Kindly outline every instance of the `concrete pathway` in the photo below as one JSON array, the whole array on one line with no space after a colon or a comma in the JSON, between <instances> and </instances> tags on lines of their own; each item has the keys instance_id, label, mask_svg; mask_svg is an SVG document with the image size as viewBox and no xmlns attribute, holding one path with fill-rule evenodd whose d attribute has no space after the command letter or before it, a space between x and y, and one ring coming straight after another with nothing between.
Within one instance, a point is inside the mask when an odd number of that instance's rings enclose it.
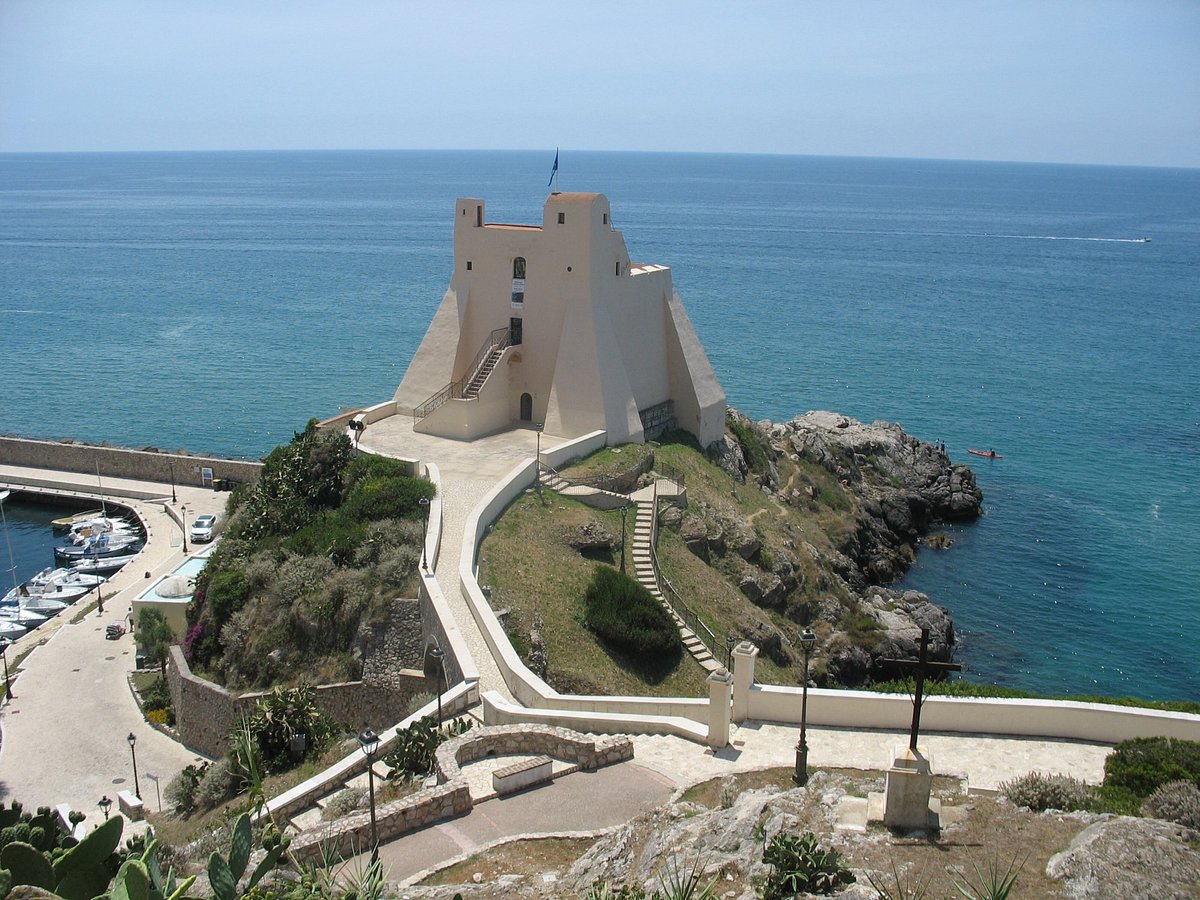
<instances>
[{"instance_id":1,"label":"concrete pathway","mask_svg":"<svg viewBox=\"0 0 1200 900\"><path fill-rule=\"evenodd\" d=\"M478 803L468 815L420 830L380 847L380 855L388 881L403 881L423 871L438 867L446 862L523 835L560 835L574 832L591 833L622 824L665 803L675 790L674 782L651 769L628 762L590 772L575 772L531 790ZM349 865L352 872L367 861L362 856Z\"/></svg>"},{"instance_id":2,"label":"concrete pathway","mask_svg":"<svg viewBox=\"0 0 1200 900\"><path fill-rule=\"evenodd\" d=\"M495 690L508 699L512 698L461 590L459 572L466 520L491 489L515 466L534 457L539 445L538 434L533 428L517 429L469 442L457 441L414 432L410 416L393 416L367 427L360 439L361 450L435 463L442 478L443 528L439 555L434 575L464 638L480 674L480 691ZM566 440L543 432L539 446L544 452Z\"/></svg>"},{"instance_id":3,"label":"concrete pathway","mask_svg":"<svg viewBox=\"0 0 1200 900\"><path fill-rule=\"evenodd\" d=\"M170 505L170 486L124 479L105 479L106 498L135 507L148 526L148 543L138 557L103 586L104 614L93 608L95 593L83 598L66 611L20 639L7 652L10 661L32 647L13 684L14 699L0 710L0 800L20 799L27 808L64 803L88 815L88 821L101 821L98 799L133 789L133 758L126 736L134 734L141 794L148 808L158 809L156 781L163 790L179 770L199 757L150 726L141 716L128 686L128 675L134 666L135 644L129 631L118 641L105 640L105 624L125 620L133 598L158 576L174 569L184 559L181 528L165 509ZM94 476L0 465L0 484L45 484L45 490L98 499ZM187 507L187 522L202 513L223 514L226 495L201 488L177 486L175 510ZM165 491L163 502L132 500L118 493L126 488L148 496Z\"/></svg>"}]
</instances>

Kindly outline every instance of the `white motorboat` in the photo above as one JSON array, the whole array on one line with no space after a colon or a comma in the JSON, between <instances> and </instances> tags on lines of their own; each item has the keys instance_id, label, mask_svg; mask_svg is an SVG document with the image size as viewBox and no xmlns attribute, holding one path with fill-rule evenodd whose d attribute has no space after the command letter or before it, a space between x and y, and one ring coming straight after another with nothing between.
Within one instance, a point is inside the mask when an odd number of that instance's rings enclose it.
<instances>
[{"instance_id":1,"label":"white motorboat","mask_svg":"<svg viewBox=\"0 0 1200 900\"><path fill-rule=\"evenodd\" d=\"M27 583L32 587L36 586L41 587L50 585L81 586L93 587L104 582L106 578L100 575L80 573L69 568L54 568L48 567L29 579Z\"/></svg>"},{"instance_id":2,"label":"white motorboat","mask_svg":"<svg viewBox=\"0 0 1200 900\"><path fill-rule=\"evenodd\" d=\"M0 620L6 620L24 626L27 630L35 628L45 622L48 617L38 612L22 608L18 603L10 603L6 600L0 602Z\"/></svg>"},{"instance_id":3,"label":"white motorboat","mask_svg":"<svg viewBox=\"0 0 1200 900\"><path fill-rule=\"evenodd\" d=\"M21 600L20 607L23 611L30 612L49 617L55 616L67 607L69 603L43 595L32 595Z\"/></svg>"},{"instance_id":4,"label":"white motorboat","mask_svg":"<svg viewBox=\"0 0 1200 900\"><path fill-rule=\"evenodd\" d=\"M0 618L0 639L11 642L16 640L28 632L28 628L16 622L8 619Z\"/></svg>"},{"instance_id":5,"label":"white motorboat","mask_svg":"<svg viewBox=\"0 0 1200 900\"><path fill-rule=\"evenodd\" d=\"M87 539L83 544L76 546L59 546L54 549L55 560L72 565L79 560L91 557L109 557L136 553L143 545L141 536L137 534L103 534L97 537Z\"/></svg>"},{"instance_id":6,"label":"white motorboat","mask_svg":"<svg viewBox=\"0 0 1200 900\"><path fill-rule=\"evenodd\" d=\"M42 597L69 604L95 589L95 585L66 585L58 583L46 585L35 585L30 582L26 582L17 589L11 590L4 600L10 600L15 597L17 601L23 603L27 598Z\"/></svg>"},{"instance_id":7,"label":"white motorboat","mask_svg":"<svg viewBox=\"0 0 1200 900\"><path fill-rule=\"evenodd\" d=\"M115 535L133 534L140 535L140 527L124 519L105 517L82 521L70 527L68 539L73 545L79 545L83 543L89 538L104 534Z\"/></svg>"},{"instance_id":8,"label":"white motorboat","mask_svg":"<svg viewBox=\"0 0 1200 900\"><path fill-rule=\"evenodd\" d=\"M136 553L107 557L88 557L81 559L73 564L72 569L81 573L102 574L111 574L117 571L130 562L135 558Z\"/></svg>"}]
</instances>

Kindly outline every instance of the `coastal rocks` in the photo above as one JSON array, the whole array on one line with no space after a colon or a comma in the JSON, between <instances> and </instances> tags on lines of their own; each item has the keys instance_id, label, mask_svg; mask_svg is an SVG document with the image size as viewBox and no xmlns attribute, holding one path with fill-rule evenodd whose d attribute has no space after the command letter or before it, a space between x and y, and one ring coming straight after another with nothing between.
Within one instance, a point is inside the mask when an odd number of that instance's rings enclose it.
<instances>
[{"instance_id":1,"label":"coastal rocks","mask_svg":"<svg viewBox=\"0 0 1200 900\"><path fill-rule=\"evenodd\" d=\"M1046 871L1050 877L1062 880L1066 897L1094 899L1120 897L1130 900L1196 897L1196 886L1200 884L1200 853L1194 848L1200 835L1182 826L1158 820L1127 817L1113 817L1092 825L1074 838L1068 848L1049 859Z\"/></svg>"},{"instance_id":2,"label":"coastal rocks","mask_svg":"<svg viewBox=\"0 0 1200 900\"><path fill-rule=\"evenodd\" d=\"M863 484L865 497L876 500L888 527L905 539L912 539L936 521L957 521L977 518L982 508L982 496L973 473L966 465L952 464L945 452L906 433L899 424L878 421L868 425L831 412L818 411L795 417L787 423L770 425L769 432L773 445L782 445L817 462L841 480Z\"/></svg>"}]
</instances>

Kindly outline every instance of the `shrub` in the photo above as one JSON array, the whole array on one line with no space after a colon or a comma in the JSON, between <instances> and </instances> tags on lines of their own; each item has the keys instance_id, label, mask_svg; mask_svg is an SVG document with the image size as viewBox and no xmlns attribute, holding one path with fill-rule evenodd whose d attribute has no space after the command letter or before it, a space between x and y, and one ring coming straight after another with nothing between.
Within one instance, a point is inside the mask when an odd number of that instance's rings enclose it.
<instances>
[{"instance_id":1,"label":"shrub","mask_svg":"<svg viewBox=\"0 0 1200 900\"><path fill-rule=\"evenodd\" d=\"M309 754L318 755L326 748L332 737L332 727L316 705L314 690L310 684L293 688L276 688L256 703L247 720L247 725L257 744L267 771L281 771Z\"/></svg>"},{"instance_id":2,"label":"shrub","mask_svg":"<svg viewBox=\"0 0 1200 900\"><path fill-rule=\"evenodd\" d=\"M1200 829L1200 790L1192 781L1180 780L1167 783L1156 789L1141 807L1142 815L1174 822L1195 829Z\"/></svg>"},{"instance_id":3,"label":"shrub","mask_svg":"<svg viewBox=\"0 0 1200 900\"><path fill-rule=\"evenodd\" d=\"M198 810L205 811L216 807L238 794L242 781L242 776L230 759L226 757L218 760L208 766L194 793L194 805Z\"/></svg>"},{"instance_id":4,"label":"shrub","mask_svg":"<svg viewBox=\"0 0 1200 900\"><path fill-rule=\"evenodd\" d=\"M682 645L678 630L664 609L645 588L633 579L613 568L601 565L596 567L591 581L585 594L585 609L584 624L604 641L635 654L656 658L679 657Z\"/></svg>"},{"instance_id":5,"label":"shrub","mask_svg":"<svg viewBox=\"0 0 1200 900\"><path fill-rule=\"evenodd\" d=\"M322 811L322 818L326 820L335 820L360 809L366 797L367 791L362 788L347 788L334 795Z\"/></svg>"},{"instance_id":6,"label":"shrub","mask_svg":"<svg viewBox=\"0 0 1200 900\"><path fill-rule=\"evenodd\" d=\"M153 724L161 726L174 725L174 717L166 708L154 708L146 711L145 715L147 720Z\"/></svg>"},{"instance_id":7,"label":"shrub","mask_svg":"<svg viewBox=\"0 0 1200 900\"><path fill-rule=\"evenodd\" d=\"M358 521L367 520L371 521L390 518L399 519L417 519L423 517L424 512L419 501L422 497L432 498L437 490L428 480L406 477L372 477L358 482L350 491L341 509L344 515Z\"/></svg>"},{"instance_id":8,"label":"shrub","mask_svg":"<svg viewBox=\"0 0 1200 900\"><path fill-rule=\"evenodd\" d=\"M1081 780L1061 774L1044 774L1033 772L1000 784L1000 793L1017 806L1026 807L1035 812L1040 812L1050 809L1069 811L1090 808L1094 802L1094 790Z\"/></svg>"},{"instance_id":9,"label":"shrub","mask_svg":"<svg viewBox=\"0 0 1200 900\"><path fill-rule=\"evenodd\" d=\"M1159 787L1172 781L1185 780L1200 784L1200 742L1166 737L1128 739L1118 744L1105 762L1105 785L1126 788L1140 797L1147 797Z\"/></svg>"},{"instance_id":10,"label":"shrub","mask_svg":"<svg viewBox=\"0 0 1200 900\"><path fill-rule=\"evenodd\" d=\"M282 547L289 552L308 557L328 557L335 565L344 566L351 561L356 550L366 540L366 530L362 523L354 520L340 512L328 512L318 517L283 542Z\"/></svg>"},{"instance_id":11,"label":"shrub","mask_svg":"<svg viewBox=\"0 0 1200 900\"><path fill-rule=\"evenodd\" d=\"M465 733L471 726L471 719L454 720L445 724L439 729L434 718L427 716L412 723L406 728L399 731L384 761L392 769L388 774L389 780L401 778L423 777L433 770L435 763L434 755L437 747L445 740Z\"/></svg>"},{"instance_id":12,"label":"shrub","mask_svg":"<svg viewBox=\"0 0 1200 900\"><path fill-rule=\"evenodd\" d=\"M343 478L345 492L346 496L354 486L362 481L375 478L390 478L409 477L409 464L386 457L369 454L353 458L344 469Z\"/></svg>"},{"instance_id":13,"label":"shrub","mask_svg":"<svg viewBox=\"0 0 1200 900\"><path fill-rule=\"evenodd\" d=\"M838 851L821 848L812 832L801 836L780 832L764 847L763 862L773 867L764 882L762 895L765 900L793 897L802 893L831 894L841 886L854 883L856 879Z\"/></svg>"},{"instance_id":14,"label":"shrub","mask_svg":"<svg viewBox=\"0 0 1200 900\"><path fill-rule=\"evenodd\" d=\"M207 610L218 628L235 612L242 608L249 596L250 585L245 575L239 568L232 567L218 572L208 581L205 591L205 602Z\"/></svg>"},{"instance_id":15,"label":"shrub","mask_svg":"<svg viewBox=\"0 0 1200 900\"><path fill-rule=\"evenodd\" d=\"M195 808L195 798L196 790L210 763L203 763L199 765L188 765L175 776L168 785L165 791L168 801L174 805L177 812L183 814L187 813Z\"/></svg>"}]
</instances>

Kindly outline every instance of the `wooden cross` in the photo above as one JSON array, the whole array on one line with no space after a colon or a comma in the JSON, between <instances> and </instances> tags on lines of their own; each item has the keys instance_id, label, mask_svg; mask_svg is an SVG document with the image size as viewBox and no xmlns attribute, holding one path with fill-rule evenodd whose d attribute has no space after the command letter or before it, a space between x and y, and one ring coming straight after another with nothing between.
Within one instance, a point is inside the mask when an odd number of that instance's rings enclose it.
<instances>
[{"instance_id":1,"label":"wooden cross","mask_svg":"<svg viewBox=\"0 0 1200 900\"><path fill-rule=\"evenodd\" d=\"M914 707L910 733L909 748L916 751L919 732L921 707L923 703L924 682L926 674L934 674L962 670L962 665L954 663L929 662L928 657L928 645L930 633L927 628L922 628L919 656L918 660L900 659L884 659L880 661L904 668L915 668L915 690L913 702Z\"/></svg>"}]
</instances>

